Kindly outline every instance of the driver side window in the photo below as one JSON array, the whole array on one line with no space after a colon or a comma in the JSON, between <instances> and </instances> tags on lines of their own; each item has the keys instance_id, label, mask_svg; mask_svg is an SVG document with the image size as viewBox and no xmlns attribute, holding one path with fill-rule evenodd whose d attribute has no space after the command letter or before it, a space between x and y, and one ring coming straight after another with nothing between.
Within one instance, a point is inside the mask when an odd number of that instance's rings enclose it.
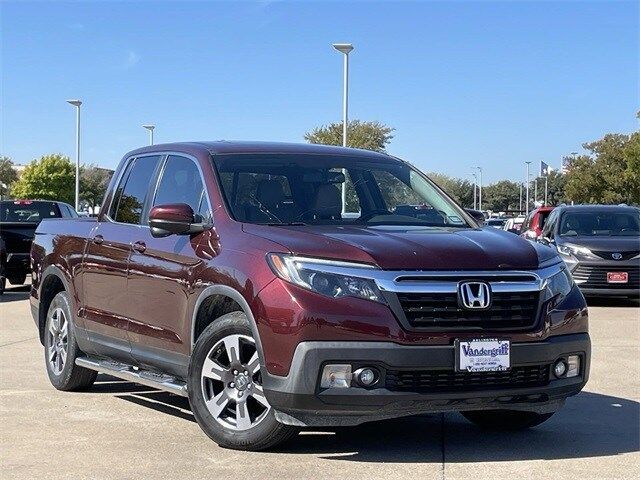
<instances>
[{"instance_id":1,"label":"driver side window","mask_svg":"<svg viewBox=\"0 0 640 480\"><path fill-rule=\"evenodd\" d=\"M554 227L558 216L556 212L552 212L545 223L541 235L544 239L545 238L553 239L554 235Z\"/></svg>"}]
</instances>

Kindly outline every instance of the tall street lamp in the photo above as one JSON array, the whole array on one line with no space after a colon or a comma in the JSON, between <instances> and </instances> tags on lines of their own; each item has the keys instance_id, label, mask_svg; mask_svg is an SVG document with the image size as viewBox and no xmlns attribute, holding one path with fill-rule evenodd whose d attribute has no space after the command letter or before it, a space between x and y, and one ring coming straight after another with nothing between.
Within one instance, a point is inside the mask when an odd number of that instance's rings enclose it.
<instances>
[{"instance_id":1,"label":"tall street lamp","mask_svg":"<svg viewBox=\"0 0 640 480\"><path fill-rule=\"evenodd\" d=\"M479 203L478 208L481 212L482 210L482 192L483 182L482 177L483 171L482 167L478 166L477 166L473 168L475 168L479 170Z\"/></svg>"},{"instance_id":2,"label":"tall street lamp","mask_svg":"<svg viewBox=\"0 0 640 480\"><path fill-rule=\"evenodd\" d=\"M476 210L477 187L477 181L478 179L477 174L472 172L468 174L473 177L474 181L473 186L473 209Z\"/></svg>"},{"instance_id":3,"label":"tall street lamp","mask_svg":"<svg viewBox=\"0 0 640 480\"><path fill-rule=\"evenodd\" d=\"M522 199L523 187L522 182L519 182L519 212L522 213L522 203L523 197Z\"/></svg>"},{"instance_id":4,"label":"tall street lamp","mask_svg":"<svg viewBox=\"0 0 640 480\"><path fill-rule=\"evenodd\" d=\"M336 43L332 45L335 49L343 54L343 136L342 141L343 147L347 147L348 143L347 135L348 115L348 86L349 64L349 54L354 48L352 44L344 43ZM346 213L346 178L342 185L342 213Z\"/></svg>"},{"instance_id":5,"label":"tall street lamp","mask_svg":"<svg viewBox=\"0 0 640 480\"><path fill-rule=\"evenodd\" d=\"M526 198L525 211L525 215L528 216L529 210L529 201L530 179L530 172L529 174L531 161L527 161L525 162L526 166Z\"/></svg>"},{"instance_id":6,"label":"tall street lamp","mask_svg":"<svg viewBox=\"0 0 640 480\"><path fill-rule=\"evenodd\" d=\"M149 145L154 145L154 133L155 125L151 124L142 125L142 126L149 131Z\"/></svg>"},{"instance_id":7,"label":"tall street lamp","mask_svg":"<svg viewBox=\"0 0 640 480\"><path fill-rule=\"evenodd\" d=\"M67 104L68 103L76 107L76 161L75 184L75 208L77 212L79 208L79 200L80 168L80 107L83 102L77 99L72 100L67 100Z\"/></svg>"}]
</instances>

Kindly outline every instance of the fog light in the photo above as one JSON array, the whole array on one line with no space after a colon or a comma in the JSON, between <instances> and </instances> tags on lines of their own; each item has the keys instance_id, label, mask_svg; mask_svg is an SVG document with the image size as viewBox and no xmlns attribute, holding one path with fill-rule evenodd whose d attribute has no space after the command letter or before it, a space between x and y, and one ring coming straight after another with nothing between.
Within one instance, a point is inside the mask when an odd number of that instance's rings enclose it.
<instances>
[{"instance_id":1,"label":"fog light","mask_svg":"<svg viewBox=\"0 0 640 480\"><path fill-rule=\"evenodd\" d=\"M321 388L349 388L351 384L352 372L351 365L341 364L336 364L332 365L326 365L323 370L321 378Z\"/></svg>"},{"instance_id":2,"label":"fog light","mask_svg":"<svg viewBox=\"0 0 640 480\"><path fill-rule=\"evenodd\" d=\"M558 378L560 378L564 376L567 371L567 365L564 359L559 359L554 365L554 375Z\"/></svg>"},{"instance_id":3,"label":"fog light","mask_svg":"<svg viewBox=\"0 0 640 480\"><path fill-rule=\"evenodd\" d=\"M580 357L577 355L572 355L567 358L568 368L566 374L566 378L574 377L578 376L580 372Z\"/></svg>"},{"instance_id":4,"label":"fog light","mask_svg":"<svg viewBox=\"0 0 640 480\"><path fill-rule=\"evenodd\" d=\"M361 368L355 372L355 378L357 379L358 383L364 386L371 386L377 382L378 376L375 370L368 368Z\"/></svg>"}]
</instances>

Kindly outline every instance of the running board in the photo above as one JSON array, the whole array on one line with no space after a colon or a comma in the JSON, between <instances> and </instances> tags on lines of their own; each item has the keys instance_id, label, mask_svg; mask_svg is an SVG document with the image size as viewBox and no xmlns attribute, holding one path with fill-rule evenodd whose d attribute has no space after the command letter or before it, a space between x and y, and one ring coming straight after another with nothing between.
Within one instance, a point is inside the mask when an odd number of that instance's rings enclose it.
<instances>
[{"instance_id":1,"label":"running board","mask_svg":"<svg viewBox=\"0 0 640 480\"><path fill-rule=\"evenodd\" d=\"M127 364L111 361L94 359L87 357L78 357L75 361L76 365L102 373L108 374L122 379L154 388L166 391L180 396L187 397L187 387L186 383L169 375L154 372L146 370L142 370Z\"/></svg>"}]
</instances>

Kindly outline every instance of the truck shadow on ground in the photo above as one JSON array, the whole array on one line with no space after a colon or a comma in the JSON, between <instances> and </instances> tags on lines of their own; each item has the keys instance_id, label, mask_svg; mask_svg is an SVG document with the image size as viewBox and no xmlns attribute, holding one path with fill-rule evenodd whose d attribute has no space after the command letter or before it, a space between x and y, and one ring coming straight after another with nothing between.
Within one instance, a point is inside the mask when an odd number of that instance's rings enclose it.
<instances>
[{"instance_id":1,"label":"truck shadow on ground","mask_svg":"<svg viewBox=\"0 0 640 480\"><path fill-rule=\"evenodd\" d=\"M30 293L30 285L10 286L8 283L4 293L0 297L0 303L4 303L15 302L24 300L28 300Z\"/></svg>"},{"instance_id":2,"label":"truck shadow on ground","mask_svg":"<svg viewBox=\"0 0 640 480\"><path fill-rule=\"evenodd\" d=\"M355 427L306 429L288 443L273 451L288 454L309 454L332 460L367 462L461 463L494 461L545 460L619 455L640 450L640 402L589 392L583 392L567 400L565 407L547 422L531 430L520 432L493 432L481 430L456 413L424 415L369 423ZM91 393L113 394L123 400L189 421L195 422L187 399L104 375L100 375ZM208 441L203 433L203 443Z\"/></svg>"},{"instance_id":3,"label":"truck shadow on ground","mask_svg":"<svg viewBox=\"0 0 640 480\"><path fill-rule=\"evenodd\" d=\"M640 298L609 297L594 297L588 296L586 300L589 307L619 307L623 308L634 307L640 307Z\"/></svg>"}]
</instances>

